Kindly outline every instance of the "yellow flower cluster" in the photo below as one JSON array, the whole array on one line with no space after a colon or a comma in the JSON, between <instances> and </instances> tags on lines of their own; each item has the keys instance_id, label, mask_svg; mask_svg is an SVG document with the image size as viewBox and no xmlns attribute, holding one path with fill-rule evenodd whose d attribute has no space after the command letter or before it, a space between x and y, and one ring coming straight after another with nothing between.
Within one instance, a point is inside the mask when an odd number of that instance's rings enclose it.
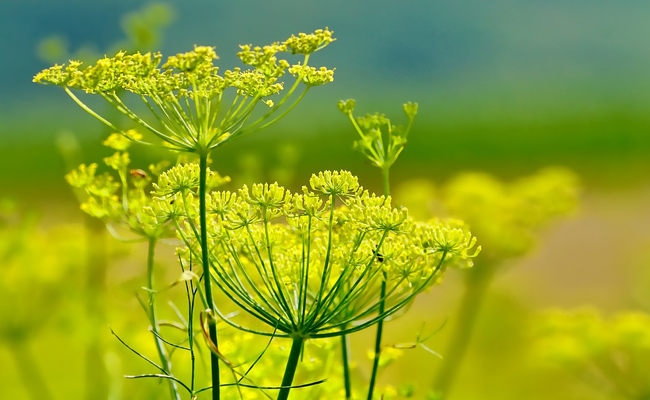
<instances>
[{"instance_id":1,"label":"yellow flower cluster","mask_svg":"<svg viewBox=\"0 0 650 400\"><path fill-rule=\"evenodd\" d=\"M385 115L380 113L368 114L362 117L354 118L353 113L356 103L353 99L339 101L338 105L338 109L349 118L361 139L354 142L355 148L362 152L374 165L386 171L391 167L403 150L407 142L407 137L418 110L418 104L410 102L403 104L403 110L408 119L408 125L404 127L392 124L390 120Z\"/></svg>"},{"instance_id":2,"label":"yellow flower cluster","mask_svg":"<svg viewBox=\"0 0 650 400\"><path fill-rule=\"evenodd\" d=\"M63 87L70 97L85 110L113 129L119 131L115 124L94 111L72 92L73 88L100 96L117 110L152 133L173 149L188 152L208 152L224 142L244 133L263 128L283 117L300 101L309 88L333 82L333 71L324 67L316 68L306 65L310 54L323 48L333 41L332 32L326 29L289 38L285 42L264 46L242 45L238 57L253 68L244 70L237 68L220 73L214 62L218 58L213 47L197 46L191 51L170 56L161 66L162 57L160 53L131 54L121 51L114 56L100 59L95 64L84 66L81 62L72 60L66 65L56 65L36 74L33 82ZM123 91L133 92L143 101L158 124L152 124L133 111L122 96ZM295 83L277 102L269 98L284 90L284 83L280 80L288 69L296 77ZM277 117L271 118L289 99L301 82L305 87L304 92ZM304 60L292 66L287 60L277 58L282 51L304 55ZM260 101L273 109L256 120L249 120ZM234 95L224 98L229 88ZM221 104L231 99L232 104Z\"/></svg>"},{"instance_id":3,"label":"yellow flower cluster","mask_svg":"<svg viewBox=\"0 0 650 400\"><path fill-rule=\"evenodd\" d=\"M457 258L466 259L476 255L470 252L476 241L470 234L440 222L418 223L409 218L406 210L392 207L388 198L371 195L360 187L357 178L346 171L326 171L310 177L310 189L304 186L302 194L293 194L276 184L261 184L241 188L238 193L216 192L209 194L207 205L209 215L210 261L213 278L227 296L236 304L279 333L310 338L329 337L360 330L401 309L417 295L437 281L445 266ZM184 252L186 257L199 258L200 246L193 215L197 215L196 200L185 200L190 211L178 235L188 245ZM385 278L388 286L386 298L378 297L378 289ZM379 300L385 300L386 311L376 316ZM169 190L158 190L156 194L169 195ZM189 179L191 171L178 169ZM243 329L269 335L269 331ZM160 180L167 182L168 176L161 176ZM193 185L182 183L183 188ZM236 324L226 317L227 323Z\"/></svg>"},{"instance_id":4,"label":"yellow flower cluster","mask_svg":"<svg viewBox=\"0 0 650 400\"><path fill-rule=\"evenodd\" d=\"M153 183L153 189L152 193L155 197L162 198L166 198L179 193L183 195L190 194L196 194L199 188L199 173L200 175L199 165L194 163L180 164L160 174L157 183ZM222 177L219 173L212 171L208 168L206 172L206 187L210 189L216 188L230 182L230 177Z\"/></svg>"},{"instance_id":5,"label":"yellow flower cluster","mask_svg":"<svg viewBox=\"0 0 650 400\"><path fill-rule=\"evenodd\" d=\"M298 64L293 66L289 68L289 72L299 79L305 84L309 86L317 86L332 82L334 74L334 70L329 70L325 67L321 67L318 71L315 67L306 66Z\"/></svg>"},{"instance_id":6,"label":"yellow flower cluster","mask_svg":"<svg viewBox=\"0 0 650 400\"><path fill-rule=\"evenodd\" d=\"M142 238L149 239L173 236L175 230L174 219L188 216L187 209L183 207L184 201L175 201L184 196L185 201L192 201L199 187L199 168L197 164L187 164L179 165L161 173L162 165L151 165L148 173L140 169L129 169L130 159L128 152L119 151L104 159L104 163L117 172L118 180L108 172L97 174L98 164L83 164L65 176L71 186L83 189L87 196L81 207L83 211L94 217L101 219L113 228L121 227ZM207 188L214 189L230 181L230 177L222 177L218 173L207 170ZM119 134L113 134L103 143L109 147L118 148L127 148L130 140ZM140 136L137 132L131 130L130 134L133 138ZM152 176L159 176L151 189ZM153 188L152 194L148 193Z\"/></svg>"},{"instance_id":7,"label":"yellow flower cluster","mask_svg":"<svg viewBox=\"0 0 650 400\"><path fill-rule=\"evenodd\" d=\"M309 55L323 48L335 40L332 36L333 32L326 28L325 30L320 29L311 34L307 34L301 33L297 36L293 35L288 39L285 42L286 47L294 54L304 54Z\"/></svg>"}]
</instances>

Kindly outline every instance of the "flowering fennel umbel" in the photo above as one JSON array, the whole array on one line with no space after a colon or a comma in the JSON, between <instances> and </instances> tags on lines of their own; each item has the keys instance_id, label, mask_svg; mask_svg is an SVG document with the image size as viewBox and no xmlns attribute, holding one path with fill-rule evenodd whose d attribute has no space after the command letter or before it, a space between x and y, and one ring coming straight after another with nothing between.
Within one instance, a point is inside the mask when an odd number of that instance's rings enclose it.
<instances>
[{"instance_id":1,"label":"flowering fennel umbel","mask_svg":"<svg viewBox=\"0 0 650 400\"><path fill-rule=\"evenodd\" d=\"M131 140L140 140L129 136L125 130L118 129L116 121L109 121L84 103L73 91L78 90L101 97L117 110L162 140L170 148L180 151L204 153L245 134L261 129L287 114L303 97L310 88L333 81L333 71L324 67L316 68L307 65L311 54L325 47L334 40L331 31L326 29L290 37L285 41L263 46L242 45L238 56L244 64L253 68L244 70L237 68L220 72L214 61L218 58L213 47L195 46L193 51L168 57L163 66L161 53L129 54L123 52L98 60L94 65L84 66L81 62L72 60L66 65L56 65L41 72L34 77L35 82L62 87L81 107L116 131L121 132ZM130 97L138 98L146 105L152 118L145 118L133 111L127 104ZM279 55L286 52L303 55L303 60L292 65ZM265 103L270 109L258 118L250 119L259 103ZM296 79L287 91L281 79L288 72ZM296 99L287 103L300 85L304 87ZM283 97L274 99L281 92ZM128 92L136 96L127 96Z\"/></svg>"},{"instance_id":2,"label":"flowering fennel umbel","mask_svg":"<svg viewBox=\"0 0 650 400\"><path fill-rule=\"evenodd\" d=\"M322 67L317 69L308 65L310 55L334 41L331 30L325 29L309 34L300 34L264 47L243 45L238 55L242 62L253 68L244 70L237 68L220 73L213 61L218 58L212 46L196 46L193 51L172 56L161 66L162 57L161 53L131 54L124 52L98 60L94 65L84 66L78 61L71 61L66 65L56 65L37 74L34 78L34 82L59 86L81 107L102 122L131 140L146 144L153 144L132 136L115 121L109 120L90 108L72 91L79 90L102 97L108 104L162 141L164 145L175 151L195 153L199 156L199 223L195 233L200 238L202 264L206 267L205 274L210 275L208 258L206 217L207 163L210 153L216 148L239 137L263 129L288 114L300 101L310 89L333 81L333 70ZM219 399L219 361L214 353L211 358L213 399ZM139 98L149 111L150 118L143 118L128 105L131 98ZM210 279L204 279L206 307L211 310L215 309ZM283 52L302 55L304 60L292 65L280 56ZM284 83L281 79L287 71L296 79L288 90L284 90ZM217 343L216 324L212 319L209 328L211 341ZM253 117L259 103L265 103L270 109L257 117ZM278 100L272 97L284 93ZM296 91L302 84L303 90Z\"/></svg>"},{"instance_id":3,"label":"flowering fennel umbel","mask_svg":"<svg viewBox=\"0 0 650 400\"><path fill-rule=\"evenodd\" d=\"M359 186L357 178L345 171L333 172L326 171L313 176L303 193L291 193L276 184L245 186L237 192L211 192L207 201L210 266L213 280L234 303L265 325L267 329L244 326L226 317L221 310L216 310L227 323L246 331L263 335L288 337L294 340L290 361L299 355L303 340L338 336L362 330L398 311L439 279L446 265L456 259L464 259L475 256L470 252L477 240L462 230L439 223L417 223L409 218L406 210L392 207L389 197L371 195ZM162 174L155 195L160 196L160 201L189 203L190 214L178 222L178 233L186 244L186 256L200 254L199 244L193 232L196 228L196 204L193 199L196 188L188 189L184 183L191 179L185 176ZM289 362L282 386L290 386L296 366ZM380 296L380 287L384 279L387 287L384 297ZM377 313L380 301L386 304L385 311Z\"/></svg>"},{"instance_id":4,"label":"flowering fennel umbel","mask_svg":"<svg viewBox=\"0 0 650 400\"><path fill-rule=\"evenodd\" d=\"M367 114L362 117L354 117L353 114L356 102L352 99L338 101L338 109L348 117L359 136L359 140L354 141L354 147L362 153L373 165L381 170L384 196L390 196L390 169L404 149L407 142L407 137L418 111L418 104L410 102L403 104L403 110L409 120L406 128L394 124L383 114L379 113ZM370 376L367 400L372 400L380 362L384 321L380 318L377 323L373 364ZM343 356L342 360L345 385L346 399L352 399L352 391L349 367L349 342L344 335L341 342ZM385 278L380 287L380 297L385 299L388 288ZM382 300L378 306L378 313L383 314L387 304Z\"/></svg>"}]
</instances>

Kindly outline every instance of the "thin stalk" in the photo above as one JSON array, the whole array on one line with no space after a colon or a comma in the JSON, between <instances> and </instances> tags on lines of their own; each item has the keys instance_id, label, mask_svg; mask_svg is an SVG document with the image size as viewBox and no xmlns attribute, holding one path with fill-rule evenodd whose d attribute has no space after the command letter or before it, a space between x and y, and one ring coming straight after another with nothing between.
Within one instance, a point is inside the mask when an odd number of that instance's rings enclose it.
<instances>
[{"instance_id":1,"label":"thin stalk","mask_svg":"<svg viewBox=\"0 0 650 400\"><path fill-rule=\"evenodd\" d=\"M390 194L389 172L389 167L383 167L382 170L383 184L384 196L388 197Z\"/></svg>"},{"instance_id":2,"label":"thin stalk","mask_svg":"<svg viewBox=\"0 0 650 400\"><path fill-rule=\"evenodd\" d=\"M129 109L123 101L115 94L110 97L100 92L102 96L106 101L133 121L141 125L160 138L165 141L175 145L186 151L193 151L193 148L189 145L166 135L153 127L143 120Z\"/></svg>"},{"instance_id":3,"label":"thin stalk","mask_svg":"<svg viewBox=\"0 0 650 400\"><path fill-rule=\"evenodd\" d=\"M440 270L447 254L445 250L438 265L431 275L407 296L392 306L381 315L366 321L351 328L344 329L340 328L348 323L353 322L354 318L344 321L339 324L335 324L319 330L320 329L312 330L310 334L310 338L325 338L341 336L341 335L354 333L365 329L388 317L401 309L414 299L415 295L420 292L423 288L427 287L428 283L433 279ZM323 330L329 330L329 332L323 333L318 333ZM339 328L339 331L330 331L335 328ZM369 312L368 310L362 314L365 315ZM379 306L374 306L370 309L373 309Z\"/></svg>"},{"instance_id":4,"label":"thin stalk","mask_svg":"<svg viewBox=\"0 0 650 400\"><path fill-rule=\"evenodd\" d=\"M155 305L155 298L156 294L153 289L153 275L155 251L157 240L156 238L150 238L148 246L147 269L147 281L149 297L149 317L156 347L162 366L167 372L171 374L171 362L165 350L162 340L160 340L160 336L159 327L157 321ZM178 387L176 382L170 379L168 381L172 398L176 400L182 400L178 391Z\"/></svg>"},{"instance_id":5,"label":"thin stalk","mask_svg":"<svg viewBox=\"0 0 650 400\"><path fill-rule=\"evenodd\" d=\"M206 198L207 160L208 154L205 152L200 153L200 180L199 189L200 225L202 260L206 301L212 312L216 310L212 293L210 268L208 248L207 231ZM220 400L219 357L214 352L210 352L211 364L212 400ZM208 318L209 339L217 346L217 335L216 320L213 318Z\"/></svg>"},{"instance_id":6,"label":"thin stalk","mask_svg":"<svg viewBox=\"0 0 650 400\"><path fill-rule=\"evenodd\" d=\"M194 348L194 333L193 329L194 307L196 295L196 289L194 289L193 283L190 283L188 291L188 306L189 310L187 330L188 336L188 345L190 350L191 368L191 382L190 387L192 391L192 394L194 394L195 386L196 358ZM186 282L186 288L188 285Z\"/></svg>"},{"instance_id":7,"label":"thin stalk","mask_svg":"<svg viewBox=\"0 0 650 400\"><path fill-rule=\"evenodd\" d=\"M466 284L466 290L461 302L460 309L458 313L458 322L452 334L450 342L445 352L445 362L435 378L434 389L441 399L446 399L454 382L470 340L480 308L486 294L493 275L493 269L491 265L484 265L468 271L469 275Z\"/></svg>"},{"instance_id":8,"label":"thin stalk","mask_svg":"<svg viewBox=\"0 0 650 400\"><path fill-rule=\"evenodd\" d=\"M289 356L286 367L285 372L281 386L283 386L278 395L277 400L287 400L289 395L293 380L297 367L299 361L303 343L303 338L298 336L293 338L293 341Z\"/></svg>"},{"instance_id":9,"label":"thin stalk","mask_svg":"<svg viewBox=\"0 0 650 400\"><path fill-rule=\"evenodd\" d=\"M302 100L310 88L310 86L306 86L305 90L304 90L292 105L288 108L281 114L276 117L272 120L263 125L252 130L249 130L248 133L251 133L265 128L271 125L279 120L285 116L296 107L298 103Z\"/></svg>"},{"instance_id":10,"label":"thin stalk","mask_svg":"<svg viewBox=\"0 0 650 400\"><path fill-rule=\"evenodd\" d=\"M375 342L375 348L373 364L367 399L372 400L378 372L382 340L384 319L380 319L377 324L377 328ZM379 307L378 314L382 315L385 311L386 283L386 277L384 272L381 285ZM384 166L382 169L384 196L388 197L390 195L389 174L389 167Z\"/></svg>"},{"instance_id":11,"label":"thin stalk","mask_svg":"<svg viewBox=\"0 0 650 400\"><path fill-rule=\"evenodd\" d=\"M301 80L297 78L293 85L289 90L277 104L269 111L264 115L250 125L249 128L251 128L261 123L277 111L291 96L295 90L300 84ZM306 55L304 61L303 65L306 66L310 55Z\"/></svg>"},{"instance_id":12,"label":"thin stalk","mask_svg":"<svg viewBox=\"0 0 650 400\"><path fill-rule=\"evenodd\" d=\"M344 384L346 396L346 400L352 398L351 382L349 366L350 360L349 348L350 346L349 339L348 335L341 335L342 358L344 379Z\"/></svg>"},{"instance_id":13,"label":"thin stalk","mask_svg":"<svg viewBox=\"0 0 650 400\"><path fill-rule=\"evenodd\" d=\"M382 337L383 333L383 324L384 320L380 319L377 324L377 328L375 342L375 346L373 364L367 399L372 400L377 377L378 370L381 350ZM382 281L380 292L380 298L378 314L381 315L385 312L385 303L386 283L385 278Z\"/></svg>"},{"instance_id":14,"label":"thin stalk","mask_svg":"<svg viewBox=\"0 0 650 400\"><path fill-rule=\"evenodd\" d=\"M268 219L266 213L266 209L263 209L264 217L264 221L265 233L267 244L267 252L269 259L269 263L276 286L278 290L279 296L282 302L285 306L287 315L290 320L293 327L295 328L296 324L293 315L293 310L290 305L291 303L285 298L284 294L285 288L284 283L279 280L273 260L271 249L269 232L268 225Z\"/></svg>"},{"instance_id":15,"label":"thin stalk","mask_svg":"<svg viewBox=\"0 0 650 400\"><path fill-rule=\"evenodd\" d=\"M335 199L335 195L330 195L330 209L328 235L328 243L321 281L321 285L315 300L310 307L307 318L309 323L313 323L318 317L323 304L323 296L331 270L330 265L330 261L332 246ZM312 309L314 310L312 314Z\"/></svg>"},{"instance_id":16,"label":"thin stalk","mask_svg":"<svg viewBox=\"0 0 650 400\"><path fill-rule=\"evenodd\" d=\"M360 136L363 140L367 140L367 136L363 133L363 131L359 126L352 114L349 114L348 116L357 132L358 132ZM368 149L371 153L371 159L377 160L381 160L382 159L377 152L372 146L369 146Z\"/></svg>"}]
</instances>

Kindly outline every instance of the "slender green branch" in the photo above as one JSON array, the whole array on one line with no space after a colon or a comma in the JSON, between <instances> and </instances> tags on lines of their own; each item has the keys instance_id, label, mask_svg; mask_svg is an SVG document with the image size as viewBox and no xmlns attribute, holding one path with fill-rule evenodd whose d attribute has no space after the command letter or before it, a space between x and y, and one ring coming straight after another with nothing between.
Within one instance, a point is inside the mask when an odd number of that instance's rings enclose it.
<instances>
[{"instance_id":1,"label":"slender green branch","mask_svg":"<svg viewBox=\"0 0 650 400\"><path fill-rule=\"evenodd\" d=\"M377 328L375 342L374 356L372 370L367 399L370 400L373 398L373 394L376 382L379 364L383 331L383 325L384 319L380 319L377 324ZM380 315L384 314L385 310L385 301L384 301L386 290L386 281L384 276L381 285L380 294L381 300L380 300L378 313Z\"/></svg>"},{"instance_id":2,"label":"slender green branch","mask_svg":"<svg viewBox=\"0 0 650 400\"><path fill-rule=\"evenodd\" d=\"M271 295L278 305L279 307L287 317L291 325L294 326L294 322L289 316L290 311L283 299L278 292L279 291L274 290L272 283L269 278L267 270L265 263L255 239L249 226L246 227L250 239L253 246L256 254L260 262L260 276L265 276L266 282L268 282L267 287ZM280 290L278 283L278 290Z\"/></svg>"},{"instance_id":3,"label":"slender green branch","mask_svg":"<svg viewBox=\"0 0 650 400\"><path fill-rule=\"evenodd\" d=\"M265 124L249 131L244 133L249 134L265 128L273 124L285 116L297 106L300 101L304 98L311 86L306 86L305 89L296 100L296 101L289 106L284 112Z\"/></svg>"},{"instance_id":4,"label":"slender green branch","mask_svg":"<svg viewBox=\"0 0 650 400\"><path fill-rule=\"evenodd\" d=\"M365 135L355 119L351 113L348 116L352 123L355 129L359 134L364 141L367 140L367 136ZM368 149L371 153L371 157L369 157L375 160L375 161L379 161L382 159L376 151L372 146L368 146L367 150Z\"/></svg>"},{"instance_id":5,"label":"slender green branch","mask_svg":"<svg viewBox=\"0 0 650 400\"><path fill-rule=\"evenodd\" d=\"M367 399L372 400L374 390L376 382L381 352L381 346L382 340L384 319L380 319L377 324L377 328L375 342L375 347L373 364L369 386ZM384 314L385 310L386 284L386 276L383 272L380 293L379 309L378 311L379 315ZM390 195L389 174L389 167L384 166L382 169L384 195L387 197Z\"/></svg>"},{"instance_id":6,"label":"slender green branch","mask_svg":"<svg viewBox=\"0 0 650 400\"><path fill-rule=\"evenodd\" d=\"M384 195L386 197L390 196L390 188L389 171L390 167L383 167L382 170L383 185Z\"/></svg>"},{"instance_id":7,"label":"slender green branch","mask_svg":"<svg viewBox=\"0 0 650 400\"><path fill-rule=\"evenodd\" d=\"M212 293L208 243L207 233L206 196L207 162L208 154L204 152L200 154L200 173L199 196L201 238L202 260L206 300L211 311L216 310ZM220 394L219 357L213 352L211 352L211 375L212 387L215 388L212 392L212 400L220 400ZM213 318L208 318L209 337L216 347L217 344L217 337L216 320Z\"/></svg>"},{"instance_id":8,"label":"slender green branch","mask_svg":"<svg viewBox=\"0 0 650 400\"><path fill-rule=\"evenodd\" d=\"M319 312L323 305L323 296L326 288L326 284L329 278L331 268L330 265L330 260L332 247L333 231L334 218L335 200L336 200L334 195L330 195L330 207L328 227L328 242L321 279L321 284L315 300L309 308L307 320L311 322L315 321L319 314Z\"/></svg>"},{"instance_id":9,"label":"slender green branch","mask_svg":"<svg viewBox=\"0 0 650 400\"><path fill-rule=\"evenodd\" d=\"M198 290L195 286L193 280L185 282L186 293L188 305L188 316L186 324L187 332L188 349L190 354L190 360L191 364L190 375L191 380L190 385L191 396L195 396L196 358L194 348L194 329L193 325L196 294ZM179 263L183 272L187 270L183 267L183 262L179 254ZM192 271L192 255L190 252L189 265L189 271Z\"/></svg>"},{"instance_id":10,"label":"slender green branch","mask_svg":"<svg viewBox=\"0 0 650 400\"><path fill-rule=\"evenodd\" d=\"M376 257L372 257L365 266L361 274L357 278L354 283L350 286L349 290L345 293L344 297L340 299L339 303L330 314L329 317L322 318L314 327L318 328L324 325L329 321L331 317L338 313L345 304L349 304L352 300L357 298L365 289L376 274L378 270L371 271L372 264L376 261ZM384 232L378 243L376 252L380 251L388 233ZM341 326L351 322L356 318L352 318L352 320L343 322ZM365 278L366 282L362 283Z\"/></svg>"},{"instance_id":11,"label":"slender green branch","mask_svg":"<svg viewBox=\"0 0 650 400\"><path fill-rule=\"evenodd\" d=\"M304 279L302 280L303 284L301 287L302 293L301 299L298 300L303 302L300 306L301 311L302 310L300 323L305 323L305 316L307 300L307 296L309 289L309 268L310 264L311 244L312 217L311 215L308 216L307 243L307 247L305 252L305 247L303 244L303 269L302 267Z\"/></svg>"},{"instance_id":12,"label":"slender green branch","mask_svg":"<svg viewBox=\"0 0 650 400\"><path fill-rule=\"evenodd\" d=\"M228 317L222 313L217 309L216 310L217 315L227 324L231 326L236 329L246 332L251 333L262 336L270 337L289 338L290 327L278 324L278 329L285 333L283 334L278 334L270 332L265 332L257 330L250 329L232 322Z\"/></svg>"},{"instance_id":13,"label":"slender green branch","mask_svg":"<svg viewBox=\"0 0 650 400\"><path fill-rule=\"evenodd\" d=\"M299 85L302 79L296 78L295 82L289 90L277 104L269 111L264 115L257 120L252 123L250 127L253 127L261 123L273 114L291 97L293 93ZM308 63L309 55L305 55L304 63L305 67Z\"/></svg>"},{"instance_id":14,"label":"slender green branch","mask_svg":"<svg viewBox=\"0 0 650 400\"><path fill-rule=\"evenodd\" d=\"M162 113L165 116L165 120L163 118L150 102L145 95L141 94L140 97L156 120L158 120L168 132L174 134L174 136L178 137L178 135L167 122L174 123L170 118L163 106L162 102L160 102L156 95L150 92L149 91L149 95L151 99Z\"/></svg>"},{"instance_id":15,"label":"slender green branch","mask_svg":"<svg viewBox=\"0 0 650 400\"><path fill-rule=\"evenodd\" d=\"M191 393L191 389L180 380L170 375L160 374L144 374L140 375L135 375L137 376L130 375L126 375L125 378L129 379L152 378L157 378L166 379L179 384L185 389L189 392Z\"/></svg>"},{"instance_id":16,"label":"slender green branch","mask_svg":"<svg viewBox=\"0 0 650 400\"><path fill-rule=\"evenodd\" d=\"M90 114L106 125L112 129L116 131L121 131L117 127L107 120L102 117L96 113L91 109L76 96L72 92L69 88L65 87L63 88L69 96L83 109Z\"/></svg>"},{"instance_id":17,"label":"slender green branch","mask_svg":"<svg viewBox=\"0 0 650 400\"><path fill-rule=\"evenodd\" d=\"M353 320L344 321L340 324L335 324L323 329L324 330L329 330L338 328L339 330L335 331L331 331L324 333L319 333L321 330L314 330L315 333L310 334L311 339L335 337L343 335L354 333L367 328L392 315L404 307L408 302L412 301L417 294L422 290L436 277L442 266L448 253L445 251L441 257L441 259L436 268L428 278L417 287L412 290L412 293L405 298L389 308L385 313L353 327L352 328L342 329L341 327L346 324L353 322Z\"/></svg>"},{"instance_id":18,"label":"slender green branch","mask_svg":"<svg viewBox=\"0 0 650 400\"><path fill-rule=\"evenodd\" d=\"M350 361L349 347L350 347L349 339L349 335L341 335L342 359L344 380L344 384L346 396L346 400L348 400L352 398L351 382L350 371L349 367Z\"/></svg>"},{"instance_id":19,"label":"slender green branch","mask_svg":"<svg viewBox=\"0 0 650 400\"><path fill-rule=\"evenodd\" d=\"M121 112L125 114L128 118L141 125L148 130L161 139L167 142L175 145L189 152L194 151L194 150L191 146L173 138L161 132L153 127L130 110L118 96L114 94L110 97L102 93L100 93L104 99L117 108Z\"/></svg>"},{"instance_id":20,"label":"slender green branch","mask_svg":"<svg viewBox=\"0 0 650 400\"><path fill-rule=\"evenodd\" d=\"M281 386L283 386L279 393L277 400L287 400L293 381L297 367L299 361L304 339L298 336L293 338L293 341L289 356L286 367L285 372Z\"/></svg>"},{"instance_id":21,"label":"slender green branch","mask_svg":"<svg viewBox=\"0 0 650 400\"><path fill-rule=\"evenodd\" d=\"M151 325L151 329L153 333L157 351L160 358L162 368L171 374L171 363L162 342L156 315L155 300L156 292L154 291L153 276L155 250L157 239L155 238L150 238L148 246L147 269L147 280L149 299L148 305L149 317ZM172 397L176 400L181 400L177 385L175 380L169 379L169 386Z\"/></svg>"},{"instance_id":22,"label":"slender green branch","mask_svg":"<svg viewBox=\"0 0 650 400\"><path fill-rule=\"evenodd\" d=\"M279 310L271 304L261 292L258 288L256 283L252 279L243 265L238 253L231 242L230 233L226 230L226 234L228 237L228 241L224 240L221 241L221 244L225 251L225 254L230 254L235 263L240 270L244 276L250 287L253 291L262 301L266 306L276 314L278 314ZM260 276L268 291L270 291L270 287L268 282L261 273ZM234 268L232 265L231 267L234 272ZM252 296L248 296L252 299ZM243 283L242 286L243 289Z\"/></svg>"},{"instance_id":23,"label":"slender green branch","mask_svg":"<svg viewBox=\"0 0 650 400\"><path fill-rule=\"evenodd\" d=\"M269 232L268 225L268 221L266 215L266 210L264 210L264 223L266 240L267 246L267 253L274 281L275 281L279 294L281 300L286 307L286 311L291 323L294 328L296 327L296 322L293 315L294 314L293 309L290 305L291 304L286 298L284 294L285 288L284 282L281 282L278 276L274 263L272 253L272 249Z\"/></svg>"}]
</instances>

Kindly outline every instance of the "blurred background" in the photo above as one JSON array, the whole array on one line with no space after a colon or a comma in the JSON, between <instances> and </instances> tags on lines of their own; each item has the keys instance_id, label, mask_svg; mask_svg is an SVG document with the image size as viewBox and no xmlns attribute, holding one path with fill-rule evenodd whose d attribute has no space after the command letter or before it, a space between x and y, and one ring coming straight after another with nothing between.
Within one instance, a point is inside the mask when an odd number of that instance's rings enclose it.
<instances>
[{"instance_id":1,"label":"blurred background","mask_svg":"<svg viewBox=\"0 0 650 400\"><path fill-rule=\"evenodd\" d=\"M396 201L419 211L421 219L436 216L435 199L444 197L446 184L460 173L481 170L504 182L513 182L549 166L564 166L578 175L581 196L577 210L535 231L535 246L502 262L483 299L466 355L456 374L448 399L633 398L597 389L599 385L584 379L584 371L558 363L549 368L534 349L538 337L533 332L543 310L589 308L606 320L624 311L646 312L650 306L650 75L650 4L636 0L619 2L576 0L548 1L341 1L316 2L206 1L151 3L143 1L5 0L0 4L0 74L0 229L2 233L0 312L0 398L104 399L144 398L157 389L157 383L124 381L119 377L144 366L113 339L107 326L121 328L127 338L146 341L149 334L132 293L142 286L140 269L145 248L121 244L89 225L62 176L80 162L95 162L112 153L100 144L109 132L59 90L31 83L34 73L70 58L92 60L120 49L159 50L165 55L188 51L194 44L216 46L222 68L239 67L238 44L261 45L328 26L338 40L312 57L312 64L336 68L334 82L310 93L296 110L270 129L237 142L215 154L213 168L233 178L233 189L244 183L274 180L291 189L299 188L314 171L344 168L359 176L364 186L380 191L380 174L351 147L357 133L335 106L339 99L356 98L358 114L382 111L396 123L406 123L400 105L408 100L418 102L420 111L399 162L391 170ZM451 271L442 285L418 300L403 322L386 327L388 343L412 342L424 322L431 332L447 320L448 324L426 344L444 357L464 290L464 271ZM397 396L426 399L444 360L414 348L384 369L381 383L399 388ZM370 336L352 337L360 382L370 366L364 347ZM133 148L134 159L145 166L165 153ZM103 242L100 254L90 249ZM176 276L172 260L169 275Z\"/></svg>"}]
</instances>

